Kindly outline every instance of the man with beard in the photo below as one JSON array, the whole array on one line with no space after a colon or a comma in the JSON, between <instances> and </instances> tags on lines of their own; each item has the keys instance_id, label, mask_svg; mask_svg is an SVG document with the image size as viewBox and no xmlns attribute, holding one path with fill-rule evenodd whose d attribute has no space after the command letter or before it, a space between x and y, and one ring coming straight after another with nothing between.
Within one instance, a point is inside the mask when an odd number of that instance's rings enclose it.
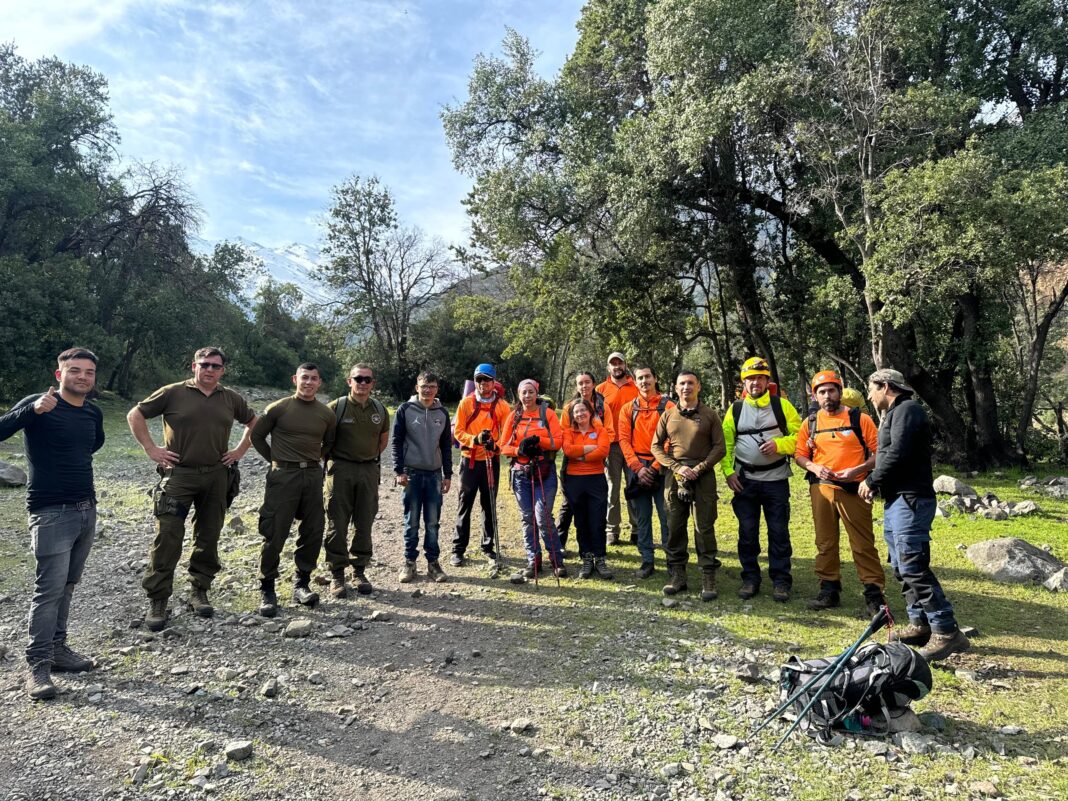
<instances>
[{"instance_id":1,"label":"man with beard","mask_svg":"<svg viewBox=\"0 0 1068 801\"><path fill-rule=\"evenodd\" d=\"M57 692L51 678L52 670L74 672L90 670L95 663L67 646L67 624L73 591L80 579L95 536L96 500L91 456L105 443L101 410L86 399L95 386L97 357L85 348L74 347L59 354L55 375L61 389L26 397L0 418L0 442L23 429L29 466L27 497L31 543L36 563L35 581L29 616L28 672L23 686L33 700L54 698Z\"/></svg>"},{"instance_id":2,"label":"man with beard","mask_svg":"<svg viewBox=\"0 0 1068 801\"><path fill-rule=\"evenodd\" d=\"M839 543L841 522L845 527L857 572L864 587L864 595L868 615L873 616L884 603L885 576L874 541L871 505L860 498L858 492L860 483L875 465L878 432L871 418L857 409L843 406L843 382L835 371L821 371L812 378L811 390L820 408L805 420L798 434L795 455L797 464L807 471L817 550L815 572L820 581L819 595L808 604L810 609L821 610L839 606L841 587Z\"/></svg>"},{"instance_id":3,"label":"man with beard","mask_svg":"<svg viewBox=\"0 0 1068 801\"><path fill-rule=\"evenodd\" d=\"M727 484L733 492L732 507L738 520L738 549L742 583L737 596L746 601L759 593L761 577L758 559L760 551L759 534L761 509L767 526L768 552L768 573L773 585L773 599L778 602L788 602L792 587L791 561L792 553L789 528L790 508L789 479L791 472L787 457L793 455L801 422L799 414L787 400L768 391L771 374L769 363L761 357L752 357L743 364L740 375L745 391L744 397L734 402L722 422L727 454L720 466Z\"/></svg>"},{"instance_id":4,"label":"man with beard","mask_svg":"<svg viewBox=\"0 0 1068 801\"><path fill-rule=\"evenodd\" d=\"M607 365L610 376L595 388L604 398L606 418L610 419L611 441L609 456L605 464L609 490L607 521L607 537L609 545L618 545L620 541L621 515L620 499L625 459L618 441L618 418L621 410L638 396L638 390L628 372L626 358L622 352L613 352L608 356ZM628 509L629 513L632 543L637 543L637 530L634 509Z\"/></svg>"}]
</instances>

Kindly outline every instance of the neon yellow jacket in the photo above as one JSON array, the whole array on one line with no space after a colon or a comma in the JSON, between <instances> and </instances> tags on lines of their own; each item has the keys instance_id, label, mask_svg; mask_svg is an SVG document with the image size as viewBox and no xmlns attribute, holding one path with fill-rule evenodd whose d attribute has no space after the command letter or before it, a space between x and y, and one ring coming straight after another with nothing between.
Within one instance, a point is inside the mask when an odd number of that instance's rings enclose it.
<instances>
[{"instance_id":1,"label":"neon yellow jacket","mask_svg":"<svg viewBox=\"0 0 1068 801\"><path fill-rule=\"evenodd\" d=\"M788 400L784 397L780 396L781 403L787 426L787 435L773 439L778 453L784 456L793 456L796 445L797 435L802 423L800 415ZM726 443L726 455L720 463L723 476L727 477L735 473L734 464L734 454L736 438L736 422L733 415L732 407L728 407L724 415L722 424ZM764 408L769 406L771 402L771 392L766 392L761 396L755 399L747 395L742 401L758 408Z\"/></svg>"}]
</instances>

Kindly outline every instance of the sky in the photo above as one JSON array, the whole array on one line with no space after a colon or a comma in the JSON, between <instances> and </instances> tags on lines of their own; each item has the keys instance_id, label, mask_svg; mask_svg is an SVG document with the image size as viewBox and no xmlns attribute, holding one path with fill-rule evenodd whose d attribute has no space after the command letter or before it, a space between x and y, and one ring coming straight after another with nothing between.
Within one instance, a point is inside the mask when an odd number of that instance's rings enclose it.
<instances>
[{"instance_id":1,"label":"sky","mask_svg":"<svg viewBox=\"0 0 1068 801\"><path fill-rule=\"evenodd\" d=\"M498 54L508 26L518 30L541 54L537 69L548 78L557 72L575 45L582 0L103 0L0 0L0 39L14 42L20 55L29 59L52 55L96 69L109 80L112 113L122 139L120 150L124 159L178 166L202 210L201 236L210 240L244 238L272 248L294 243L320 245L320 222L330 203L330 188L354 174L378 176L394 193L403 225L414 225L450 243L465 243L468 230L462 204L471 182L454 170L439 118L442 105L463 102L476 54Z\"/></svg>"}]
</instances>

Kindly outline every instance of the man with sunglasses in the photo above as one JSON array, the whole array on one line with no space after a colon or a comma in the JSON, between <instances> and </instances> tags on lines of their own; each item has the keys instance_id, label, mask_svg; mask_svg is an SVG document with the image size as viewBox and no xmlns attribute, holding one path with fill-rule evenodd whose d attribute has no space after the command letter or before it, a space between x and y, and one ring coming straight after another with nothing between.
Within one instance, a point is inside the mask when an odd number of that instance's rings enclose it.
<instances>
[{"instance_id":1,"label":"man with sunglasses","mask_svg":"<svg viewBox=\"0 0 1068 801\"><path fill-rule=\"evenodd\" d=\"M126 417L132 434L157 467L160 478L152 494L157 527L142 585L150 601L144 623L149 630L158 631L165 627L175 571L182 553L186 517L194 509L193 550L189 562L190 588L189 605L200 617L211 618L215 612L206 594L221 566L218 554L218 543L228 506L231 472L251 446L251 432L256 422L256 415L242 395L220 383L228 360L222 349L208 346L196 351L191 367L194 378L162 387L132 408ZM164 445L158 447L149 432L147 420L159 416L163 418ZM228 447L234 421L246 427L238 446Z\"/></svg>"},{"instance_id":2,"label":"man with sunglasses","mask_svg":"<svg viewBox=\"0 0 1068 801\"><path fill-rule=\"evenodd\" d=\"M34 588L29 613L29 645L26 651L28 671L23 688L33 700L54 698L57 692L51 677L52 671L82 672L92 669L96 663L67 646L67 624L73 592L80 579L95 537L96 509L92 456L105 443L101 409L87 401L95 385L97 357L85 348L74 347L60 353L55 374L60 390L50 387L47 392L26 397L0 418L0 442L22 429L30 468L26 499L29 515L30 542L36 563Z\"/></svg>"},{"instance_id":3,"label":"man with sunglasses","mask_svg":"<svg viewBox=\"0 0 1068 801\"><path fill-rule=\"evenodd\" d=\"M372 556L372 524L379 510L380 455L387 445L389 437L389 414L384 405L370 396L374 387L374 375L370 364L358 363L351 370L347 381L350 393L327 404L335 415L337 423L334 445L328 454L325 489L327 524L325 542L326 558L332 573L331 596L344 599L347 595L345 580L346 567L352 566L357 593L370 594L373 588L365 573ZM347 541L350 522L353 528L352 542Z\"/></svg>"}]
</instances>

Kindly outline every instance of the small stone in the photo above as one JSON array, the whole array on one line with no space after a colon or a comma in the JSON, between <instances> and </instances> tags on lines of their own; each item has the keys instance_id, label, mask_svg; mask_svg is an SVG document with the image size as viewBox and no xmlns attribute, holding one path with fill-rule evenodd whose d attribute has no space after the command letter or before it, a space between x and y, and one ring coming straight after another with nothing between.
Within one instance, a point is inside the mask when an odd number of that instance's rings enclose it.
<instances>
[{"instance_id":1,"label":"small stone","mask_svg":"<svg viewBox=\"0 0 1068 801\"><path fill-rule=\"evenodd\" d=\"M885 755L890 748L884 740L861 740L861 747L866 751L876 756Z\"/></svg>"},{"instance_id":2,"label":"small stone","mask_svg":"<svg viewBox=\"0 0 1068 801\"><path fill-rule=\"evenodd\" d=\"M516 718L507 726L511 731L518 734L529 732L533 732L535 729L533 722L527 718Z\"/></svg>"},{"instance_id":3,"label":"small stone","mask_svg":"<svg viewBox=\"0 0 1068 801\"><path fill-rule=\"evenodd\" d=\"M283 632L283 636L287 638L300 638L309 636L312 633L314 625L312 621L308 620L295 620L287 625Z\"/></svg>"},{"instance_id":4,"label":"small stone","mask_svg":"<svg viewBox=\"0 0 1068 801\"><path fill-rule=\"evenodd\" d=\"M325 684L325 678L323 674L318 671L314 671L308 675L307 680L310 684L317 685L321 685Z\"/></svg>"},{"instance_id":5,"label":"small stone","mask_svg":"<svg viewBox=\"0 0 1068 801\"><path fill-rule=\"evenodd\" d=\"M1027 767L1031 767L1039 764L1039 760L1033 757L1021 755L1017 757L1017 763L1023 766Z\"/></svg>"},{"instance_id":6,"label":"small stone","mask_svg":"<svg viewBox=\"0 0 1068 801\"><path fill-rule=\"evenodd\" d=\"M190 670L189 666L183 666L182 665L171 668L170 673L177 676L181 675L185 675L189 674Z\"/></svg>"},{"instance_id":7,"label":"small stone","mask_svg":"<svg viewBox=\"0 0 1068 801\"><path fill-rule=\"evenodd\" d=\"M979 682L979 676L976 671L965 669L956 669L953 674L959 678L974 682Z\"/></svg>"},{"instance_id":8,"label":"small stone","mask_svg":"<svg viewBox=\"0 0 1068 801\"><path fill-rule=\"evenodd\" d=\"M199 789L204 789L209 782L208 778L205 776L196 776L188 781L189 785L196 787Z\"/></svg>"},{"instance_id":9,"label":"small stone","mask_svg":"<svg viewBox=\"0 0 1068 801\"><path fill-rule=\"evenodd\" d=\"M382 665L382 670L386 672L395 672L397 669L396 663L388 662Z\"/></svg>"},{"instance_id":10,"label":"small stone","mask_svg":"<svg viewBox=\"0 0 1068 801\"><path fill-rule=\"evenodd\" d=\"M387 622L392 618L388 612L381 610L374 610L368 619L371 621L383 622Z\"/></svg>"},{"instance_id":11,"label":"small stone","mask_svg":"<svg viewBox=\"0 0 1068 801\"><path fill-rule=\"evenodd\" d=\"M336 625L325 632L324 636L329 639L349 637L353 632L352 628L342 625Z\"/></svg>"},{"instance_id":12,"label":"small stone","mask_svg":"<svg viewBox=\"0 0 1068 801\"><path fill-rule=\"evenodd\" d=\"M224 748L224 753L228 761L242 761L249 758L252 754L253 750L253 743L249 740L239 740L228 742Z\"/></svg>"},{"instance_id":13,"label":"small stone","mask_svg":"<svg viewBox=\"0 0 1068 801\"><path fill-rule=\"evenodd\" d=\"M1043 586L1047 589L1054 592L1068 592L1068 568L1063 568L1054 573L1047 579L1043 582Z\"/></svg>"},{"instance_id":14,"label":"small stone","mask_svg":"<svg viewBox=\"0 0 1068 801\"><path fill-rule=\"evenodd\" d=\"M924 727L935 732L943 732L947 724L946 718L940 713L932 711L927 711L919 715L919 720Z\"/></svg>"},{"instance_id":15,"label":"small stone","mask_svg":"<svg viewBox=\"0 0 1068 801\"><path fill-rule=\"evenodd\" d=\"M664 778L673 778L678 776L682 771L681 763L676 762L666 764L661 768L660 773Z\"/></svg>"},{"instance_id":16,"label":"small stone","mask_svg":"<svg viewBox=\"0 0 1068 801\"><path fill-rule=\"evenodd\" d=\"M887 722L887 729L888 733L892 734L908 732L919 732L923 726L921 721L914 711L909 708L905 708L900 710L895 710Z\"/></svg>"},{"instance_id":17,"label":"small stone","mask_svg":"<svg viewBox=\"0 0 1068 801\"><path fill-rule=\"evenodd\" d=\"M1024 734L1025 730L1021 727L1016 725L1008 725L1000 727L999 731L1002 735L1013 736Z\"/></svg>"},{"instance_id":18,"label":"small stone","mask_svg":"<svg viewBox=\"0 0 1068 801\"><path fill-rule=\"evenodd\" d=\"M146 778L152 767L152 761L145 759L131 771L131 782L135 785L140 785Z\"/></svg>"},{"instance_id":19,"label":"small stone","mask_svg":"<svg viewBox=\"0 0 1068 801\"><path fill-rule=\"evenodd\" d=\"M986 780L973 782L969 783L969 788L972 792L984 797L995 798L1001 795L996 786L993 782Z\"/></svg>"},{"instance_id":20,"label":"small stone","mask_svg":"<svg viewBox=\"0 0 1068 801\"><path fill-rule=\"evenodd\" d=\"M756 684L761 681L760 667L757 664L749 662L744 664L733 673L734 677L745 683Z\"/></svg>"},{"instance_id":21,"label":"small stone","mask_svg":"<svg viewBox=\"0 0 1068 801\"><path fill-rule=\"evenodd\" d=\"M925 754L929 751L930 744L929 740L922 735L914 732L903 732L894 736L894 741L906 754Z\"/></svg>"},{"instance_id":22,"label":"small stone","mask_svg":"<svg viewBox=\"0 0 1068 801\"><path fill-rule=\"evenodd\" d=\"M678 606L678 600L673 598L664 598L661 602L662 606L666 608L674 608ZM675 764L674 762L669 764Z\"/></svg>"},{"instance_id":23,"label":"small stone","mask_svg":"<svg viewBox=\"0 0 1068 801\"><path fill-rule=\"evenodd\" d=\"M417 588L410 593L410 597L414 598L418 598L423 596L423 589Z\"/></svg>"},{"instance_id":24,"label":"small stone","mask_svg":"<svg viewBox=\"0 0 1068 801\"><path fill-rule=\"evenodd\" d=\"M1015 503L1014 503L1009 511L1010 516L1014 517L1027 515L1037 513L1039 509L1038 505L1033 500L1027 500Z\"/></svg>"},{"instance_id":25,"label":"small stone","mask_svg":"<svg viewBox=\"0 0 1068 801\"><path fill-rule=\"evenodd\" d=\"M215 670L215 675L218 680L226 682L236 679L240 674L239 670L227 667L222 667Z\"/></svg>"},{"instance_id":26,"label":"small stone","mask_svg":"<svg viewBox=\"0 0 1068 801\"><path fill-rule=\"evenodd\" d=\"M474 658L480 658L482 657L482 653L481 651L477 649L473 649L471 652L471 657Z\"/></svg>"},{"instance_id":27,"label":"small stone","mask_svg":"<svg viewBox=\"0 0 1068 801\"><path fill-rule=\"evenodd\" d=\"M980 631L974 626L966 625L962 625L958 628L960 628L961 632L970 639L976 638L980 636Z\"/></svg>"},{"instance_id":28,"label":"small stone","mask_svg":"<svg viewBox=\"0 0 1068 801\"><path fill-rule=\"evenodd\" d=\"M730 734L718 734L711 739L713 743L719 750L727 750L735 748L739 742L739 738Z\"/></svg>"},{"instance_id":29,"label":"small stone","mask_svg":"<svg viewBox=\"0 0 1068 801\"><path fill-rule=\"evenodd\" d=\"M279 684L276 678L270 678L260 688L259 693L266 698L273 698L277 696L279 692Z\"/></svg>"}]
</instances>

